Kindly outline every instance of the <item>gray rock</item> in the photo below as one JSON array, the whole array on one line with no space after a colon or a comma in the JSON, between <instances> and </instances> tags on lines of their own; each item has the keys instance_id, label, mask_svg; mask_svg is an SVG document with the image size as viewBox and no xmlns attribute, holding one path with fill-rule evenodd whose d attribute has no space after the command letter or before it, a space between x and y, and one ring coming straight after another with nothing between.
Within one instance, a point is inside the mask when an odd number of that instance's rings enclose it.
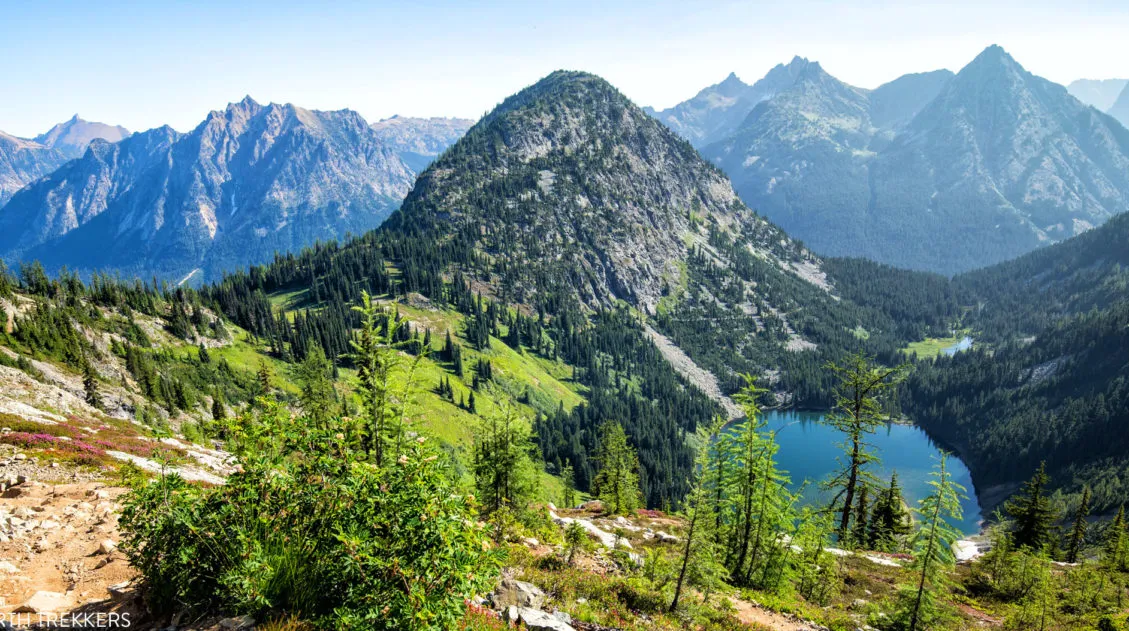
<instances>
[{"instance_id":1,"label":"gray rock","mask_svg":"<svg viewBox=\"0 0 1129 631\"><path fill-rule=\"evenodd\" d=\"M522 607L512 607L507 612L507 616L511 622L520 621L528 629L532 631L576 631L569 623L571 619L567 622L554 614L550 614L537 609Z\"/></svg>"},{"instance_id":2,"label":"gray rock","mask_svg":"<svg viewBox=\"0 0 1129 631\"><path fill-rule=\"evenodd\" d=\"M496 610L503 610L509 607L522 607L540 609L545 602L545 593L539 588L533 584L512 579L503 579L489 599Z\"/></svg>"}]
</instances>

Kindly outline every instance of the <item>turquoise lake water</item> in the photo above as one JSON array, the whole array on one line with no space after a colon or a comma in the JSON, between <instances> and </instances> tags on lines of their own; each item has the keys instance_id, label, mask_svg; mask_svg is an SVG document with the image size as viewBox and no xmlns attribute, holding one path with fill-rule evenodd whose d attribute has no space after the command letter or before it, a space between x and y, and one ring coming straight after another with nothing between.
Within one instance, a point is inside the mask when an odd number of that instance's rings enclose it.
<instances>
[{"instance_id":1,"label":"turquoise lake water","mask_svg":"<svg viewBox=\"0 0 1129 631\"><path fill-rule=\"evenodd\" d=\"M843 434L821 421L823 415L817 412L769 411L766 415L767 428L777 432L779 466L788 472L795 489L806 480L810 481L805 491L804 502L826 504L833 495L819 488L819 483L831 477L839 468L838 458L842 453ZM911 506L928 493L929 474L938 462L939 450L921 429L907 425L890 425L879 429L869 440L882 461L879 466L872 466L871 470L885 484L893 471L897 471L904 495ZM969 469L953 454L947 462L954 480L966 488L968 498L962 502L963 521L953 524L969 535L978 532L981 513L975 496Z\"/></svg>"}]
</instances>

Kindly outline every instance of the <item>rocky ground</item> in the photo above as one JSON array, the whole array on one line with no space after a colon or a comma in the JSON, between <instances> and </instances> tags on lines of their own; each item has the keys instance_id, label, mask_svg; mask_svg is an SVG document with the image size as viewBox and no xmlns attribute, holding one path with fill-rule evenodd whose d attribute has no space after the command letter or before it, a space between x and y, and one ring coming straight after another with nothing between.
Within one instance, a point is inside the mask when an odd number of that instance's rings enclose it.
<instances>
[{"instance_id":1,"label":"rocky ground","mask_svg":"<svg viewBox=\"0 0 1129 631\"><path fill-rule=\"evenodd\" d=\"M96 604L108 606L129 593L129 585L135 573L117 547L119 540L117 522L123 489L110 486L93 474L67 466L40 464L4 445L0 454L0 477L5 488L0 506L0 612L37 614L68 611Z\"/></svg>"}]
</instances>

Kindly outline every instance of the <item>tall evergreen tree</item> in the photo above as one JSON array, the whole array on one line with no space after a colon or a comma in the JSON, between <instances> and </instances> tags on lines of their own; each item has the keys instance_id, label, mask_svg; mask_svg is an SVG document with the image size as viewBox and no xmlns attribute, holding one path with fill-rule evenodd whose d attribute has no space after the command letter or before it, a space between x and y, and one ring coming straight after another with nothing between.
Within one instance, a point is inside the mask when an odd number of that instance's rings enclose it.
<instances>
[{"instance_id":1,"label":"tall evergreen tree","mask_svg":"<svg viewBox=\"0 0 1129 631\"><path fill-rule=\"evenodd\" d=\"M668 610L672 612L677 609L682 592L691 564L700 568L707 565L718 565L718 546L708 530L714 521L710 510L712 506L709 497L706 481L710 460L710 446L714 444L724 427L724 420L718 416L706 434L707 438L705 446L699 450L694 483L688 496L685 512L688 525L683 544L681 561L672 601Z\"/></svg>"},{"instance_id":2,"label":"tall evergreen tree","mask_svg":"<svg viewBox=\"0 0 1129 631\"><path fill-rule=\"evenodd\" d=\"M574 470L571 464L566 459L566 463L561 472L561 478L563 486L563 495L562 500L565 507L570 508L576 506L576 487Z\"/></svg>"},{"instance_id":3,"label":"tall evergreen tree","mask_svg":"<svg viewBox=\"0 0 1129 631\"><path fill-rule=\"evenodd\" d=\"M851 544L858 548L867 548L868 540L869 516L870 507L869 498L869 484L864 483L860 486L855 509L854 523L852 527L851 536Z\"/></svg>"},{"instance_id":4,"label":"tall evergreen tree","mask_svg":"<svg viewBox=\"0 0 1129 631\"><path fill-rule=\"evenodd\" d=\"M904 590L901 595L902 605L901 616L904 620L908 631L930 628L932 621L939 615L937 599L951 581L947 572L956 564L951 545L961 537L961 532L950 524L948 520L959 521L962 517L961 500L964 496L964 488L952 480L951 472L947 468L948 454L942 450L939 463L932 474L933 479L928 483L933 491L919 502L917 512L923 520L913 540L915 584Z\"/></svg>"},{"instance_id":5,"label":"tall evergreen tree","mask_svg":"<svg viewBox=\"0 0 1129 631\"><path fill-rule=\"evenodd\" d=\"M904 377L905 366L886 368L877 366L872 359L860 352L845 358L843 365L829 365L838 378L833 412L828 416L828 423L846 435L843 445L844 455L840 460L842 468L825 486L836 492L831 505L840 515L837 532L841 542L849 539L849 527L860 486L866 483L869 476L868 465L877 464L878 458L866 439L881 425L889 420L882 406L884 397L894 390Z\"/></svg>"},{"instance_id":6,"label":"tall evergreen tree","mask_svg":"<svg viewBox=\"0 0 1129 631\"><path fill-rule=\"evenodd\" d=\"M89 361L84 361L83 366L83 383L86 403L97 409L101 409L102 403L97 379L97 375L92 365Z\"/></svg>"},{"instance_id":7,"label":"tall evergreen tree","mask_svg":"<svg viewBox=\"0 0 1129 631\"><path fill-rule=\"evenodd\" d=\"M477 492L486 512L492 512L508 505L524 507L534 492L537 472L532 459L533 447L528 426L508 407L489 415L474 428L473 469Z\"/></svg>"},{"instance_id":8,"label":"tall evergreen tree","mask_svg":"<svg viewBox=\"0 0 1129 631\"><path fill-rule=\"evenodd\" d=\"M606 421L600 428L597 460L599 464L599 470L593 482L594 491L610 512L614 514L625 513L638 507L641 503L638 473L639 465L635 449L629 444L622 425L613 421Z\"/></svg>"},{"instance_id":9,"label":"tall evergreen tree","mask_svg":"<svg viewBox=\"0 0 1129 631\"><path fill-rule=\"evenodd\" d=\"M1090 510L1090 503L1091 493L1089 487L1085 487L1080 504L1076 512L1070 535L1066 547L1066 561L1069 563L1077 563L1085 541L1087 526L1087 520Z\"/></svg>"},{"instance_id":10,"label":"tall evergreen tree","mask_svg":"<svg viewBox=\"0 0 1129 631\"><path fill-rule=\"evenodd\" d=\"M1103 548L1103 559L1108 568L1114 571L1124 571L1129 570L1129 525L1127 525L1124 506L1121 506L1116 516L1107 528Z\"/></svg>"},{"instance_id":11,"label":"tall evergreen tree","mask_svg":"<svg viewBox=\"0 0 1129 631\"><path fill-rule=\"evenodd\" d=\"M1017 547L1026 547L1037 551L1042 550L1051 540L1052 526L1057 518L1050 500L1046 495L1046 488L1050 480L1045 470L1045 463L1041 463L1033 477L1024 484L1019 493L1005 504L1005 510L1013 522L1013 534L1014 542Z\"/></svg>"},{"instance_id":12,"label":"tall evergreen tree","mask_svg":"<svg viewBox=\"0 0 1129 631\"><path fill-rule=\"evenodd\" d=\"M303 413L316 427L324 428L330 418L335 395L332 378L332 368L320 345L313 343L306 353L306 358L291 368L293 375L299 386L299 405Z\"/></svg>"},{"instance_id":13,"label":"tall evergreen tree","mask_svg":"<svg viewBox=\"0 0 1129 631\"><path fill-rule=\"evenodd\" d=\"M868 546L875 550L891 552L896 551L902 538L911 533L912 529L912 521L907 511L896 472L891 475L890 483L880 493L874 504L870 520L867 541Z\"/></svg>"}]
</instances>

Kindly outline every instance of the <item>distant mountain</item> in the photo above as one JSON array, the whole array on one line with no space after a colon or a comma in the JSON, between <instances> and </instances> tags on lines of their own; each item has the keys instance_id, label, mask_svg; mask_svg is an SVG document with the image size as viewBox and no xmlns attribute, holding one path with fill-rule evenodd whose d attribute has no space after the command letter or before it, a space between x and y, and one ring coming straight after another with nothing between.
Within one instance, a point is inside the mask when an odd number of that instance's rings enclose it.
<instances>
[{"instance_id":1,"label":"distant mountain","mask_svg":"<svg viewBox=\"0 0 1129 631\"><path fill-rule=\"evenodd\" d=\"M645 108L646 112L658 119L696 147L701 147L721 139L733 132L758 103L770 98L794 83L796 77L810 62L802 57L795 57L788 65L780 64L770 70L766 76L751 86L744 83L733 73L720 83L704 89L691 99L666 110L657 111L652 108Z\"/></svg>"},{"instance_id":2,"label":"distant mountain","mask_svg":"<svg viewBox=\"0 0 1129 631\"><path fill-rule=\"evenodd\" d=\"M941 92L952 80L955 75L950 70L937 70L937 71L905 75L879 87L869 93L871 121L877 128L895 130L905 126Z\"/></svg>"},{"instance_id":3,"label":"distant mountain","mask_svg":"<svg viewBox=\"0 0 1129 631\"><path fill-rule=\"evenodd\" d=\"M1122 91L1117 99L1109 109L1108 114L1118 120L1124 127L1129 128L1129 84Z\"/></svg>"},{"instance_id":4,"label":"distant mountain","mask_svg":"<svg viewBox=\"0 0 1129 631\"><path fill-rule=\"evenodd\" d=\"M1092 106L1101 111L1108 111L1129 83L1128 79L1105 79L1101 80L1081 79L1072 82L1067 87L1068 92L1084 104Z\"/></svg>"},{"instance_id":5,"label":"distant mountain","mask_svg":"<svg viewBox=\"0 0 1129 631\"><path fill-rule=\"evenodd\" d=\"M96 139L101 139L112 143L117 142L130 135L124 127L108 125L103 123L84 121L77 114L69 120L56 125L45 133L35 138L35 142L51 148L57 150L69 159L73 159L81 156L92 141Z\"/></svg>"},{"instance_id":6,"label":"distant mountain","mask_svg":"<svg viewBox=\"0 0 1129 631\"><path fill-rule=\"evenodd\" d=\"M1105 115L1080 103L1062 87L1028 73L999 47L990 47L954 77L943 72L906 76L871 92L854 88L831 77L812 63L787 90L756 107L732 136L702 149L704 155L728 173L743 200L820 253L839 256L862 256L904 267L953 273L1001 261L1089 229L1129 207L1129 132Z\"/></svg>"},{"instance_id":7,"label":"distant mountain","mask_svg":"<svg viewBox=\"0 0 1129 631\"><path fill-rule=\"evenodd\" d=\"M464 135L475 122L469 119L451 118L417 118L395 116L372 124L379 138L398 153L403 161L416 172L420 172L446 149Z\"/></svg>"},{"instance_id":8,"label":"distant mountain","mask_svg":"<svg viewBox=\"0 0 1129 631\"><path fill-rule=\"evenodd\" d=\"M64 266L81 271L101 270L178 279L189 276L214 278L227 269L268 260L278 251L291 251L316 241L364 231L379 225L410 189L414 173L359 115L353 111L320 112L289 105L261 105L248 98L210 114L195 130L182 135L167 127L134 134L115 144L95 139L85 154L14 196L0 211L0 251L6 259L40 259L49 270Z\"/></svg>"},{"instance_id":9,"label":"distant mountain","mask_svg":"<svg viewBox=\"0 0 1129 631\"><path fill-rule=\"evenodd\" d=\"M51 172L67 160L62 153L36 142L18 138L0 131L0 209L18 191L31 182Z\"/></svg>"}]
</instances>

